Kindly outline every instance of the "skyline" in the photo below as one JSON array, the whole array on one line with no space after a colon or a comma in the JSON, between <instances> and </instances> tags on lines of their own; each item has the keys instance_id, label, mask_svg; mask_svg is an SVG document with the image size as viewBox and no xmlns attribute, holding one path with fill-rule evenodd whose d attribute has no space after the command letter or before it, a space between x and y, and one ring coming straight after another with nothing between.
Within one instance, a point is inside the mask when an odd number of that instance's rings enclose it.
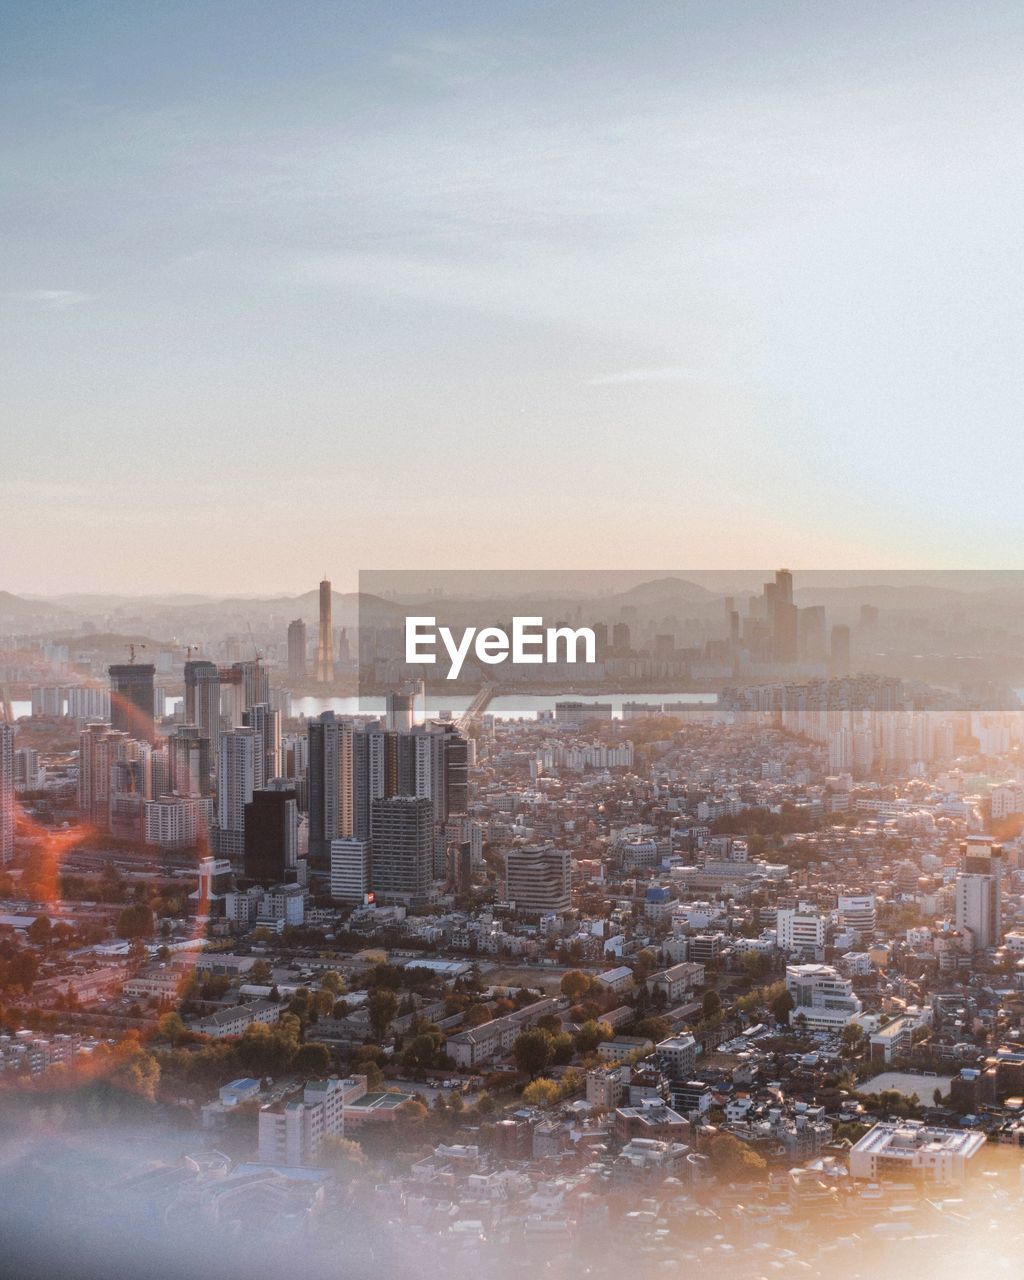
<instances>
[{"instance_id":1,"label":"skyline","mask_svg":"<svg viewBox=\"0 0 1024 1280\"><path fill-rule=\"evenodd\" d=\"M893 567L1009 565L1018 532L1020 289L1019 60L1024 18L1008 4L826 11L803 5L594 5L586 25L570 5L454 6L442 22L400 3L372 15L313 4L299 18L279 4L135 9L5 5L0 153L6 178L2 225L5 464L0 484L7 548L0 587L16 593L299 590L326 559L337 582L366 565L428 564L514 567L761 562ZM455 504L471 557L453 548L440 503Z\"/></svg>"}]
</instances>

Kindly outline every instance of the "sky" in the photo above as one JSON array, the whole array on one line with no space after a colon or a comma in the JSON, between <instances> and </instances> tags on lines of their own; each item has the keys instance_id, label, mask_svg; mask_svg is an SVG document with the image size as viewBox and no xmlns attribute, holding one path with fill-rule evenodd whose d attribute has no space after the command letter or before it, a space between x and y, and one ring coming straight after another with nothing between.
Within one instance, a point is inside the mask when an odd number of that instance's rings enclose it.
<instances>
[{"instance_id":1,"label":"sky","mask_svg":"<svg viewBox=\"0 0 1024 1280\"><path fill-rule=\"evenodd\" d=\"M324 572L349 587L360 569L722 567L785 562L794 567L1019 567L1022 537L1024 269L1024 13L1019 4L691 2L319 3L0 0L0 588L31 595L75 591L268 593L309 589Z\"/></svg>"}]
</instances>

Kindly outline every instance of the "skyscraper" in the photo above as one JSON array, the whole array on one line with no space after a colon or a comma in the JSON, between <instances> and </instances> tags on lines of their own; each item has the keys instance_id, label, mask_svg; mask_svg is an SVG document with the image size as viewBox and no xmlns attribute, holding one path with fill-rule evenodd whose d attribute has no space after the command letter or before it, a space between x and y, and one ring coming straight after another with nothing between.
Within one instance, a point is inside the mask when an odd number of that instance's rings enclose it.
<instances>
[{"instance_id":1,"label":"skyscraper","mask_svg":"<svg viewBox=\"0 0 1024 1280\"><path fill-rule=\"evenodd\" d=\"M975 835L967 838L961 845L961 865L955 882L955 917L957 928L969 930L976 945L980 950L998 946L1002 940L1001 883L1003 846L993 842L989 836Z\"/></svg>"},{"instance_id":2,"label":"skyscraper","mask_svg":"<svg viewBox=\"0 0 1024 1280\"><path fill-rule=\"evenodd\" d=\"M411 796L395 796L373 800L371 808L371 885L376 895L384 901L411 903L428 901L434 873L434 844L435 830L431 803L428 799Z\"/></svg>"},{"instance_id":3,"label":"skyscraper","mask_svg":"<svg viewBox=\"0 0 1024 1280\"><path fill-rule=\"evenodd\" d=\"M133 738L151 742L155 740L154 717L154 689L155 667L150 664L113 664L108 670L111 693L111 725L114 730L126 732Z\"/></svg>"},{"instance_id":4,"label":"skyscraper","mask_svg":"<svg viewBox=\"0 0 1024 1280\"><path fill-rule=\"evenodd\" d=\"M218 757L217 813L217 852L224 856L238 858L244 854L245 808L252 801L253 791L263 788L263 746L261 736L252 728L244 727L221 733Z\"/></svg>"},{"instance_id":5,"label":"skyscraper","mask_svg":"<svg viewBox=\"0 0 1024 1280\"><path fill-rule=\"evenodd\" d=\"M209 796L211 792L211 741L196 724L186 724L176 727L169 737L167 742L168 760L168 785L171 792L180 796Z\"/></svg>"},{"instance_id":6,"label":"skyscraper","mask_svg":"<svg viewBox=\"0 0 1024 1280\"><path fill-rule=\"evenodd\" d=\"M263 776L265 785L282 774L281 742L281 712L274 709L266 702L251 705L243 714L243 725L254 729L261 735L263 747Z\"/></svg>"},{"instance_id":7,"label":"skyscraper","mask_svg":"<svg viewBox=\"0 0 1024 1280\"><path fill-rule=\"evenodd\" d=\"M13 857L14 849L15 814L15 801L14 728L6 722L0 722L0 867L7 865Z\"/></svg>"},{"instance_id":8,"label":"skyscraper","mask_svg":"<svg viewBox=\"0 0 1024 1280\"><path fill-rule=\"evenodd\" d=\"M278 884L295 879L297 864L297 800L295 791L287 789L264 789L254 791L250 802L245 806L244 825L244 873L246 878L266 886Z\"/></svg>"},{"instance_id":9,"label":"skyscraper","mask_svg":"<svg viewBox=\"0 0 1024 1280\"><path fill-rule=\"evenodd\" d=\"M334 676L334 652L332 610L332 592L330 580L323 579L319 586L319 629L315 676L316 680L321 683L332 683Z\"/></svg>"},{"instance_id":10,"label":"skyscraper","mask_svg":"<svg viewBox=\"0 0 1024 1280\"><path fill-rule=\"evenodd\" d=\"M297 681L305 680L307 673L306 661L307 639L307 628L305 622L300 618L292 621L289 625L287 634L288 671L289 679Z\"/></svg>"},{"instance_id":11,"label":"skyscraper","mask_svg":"<svg viewBox=\"0 0 1024 1280\"><path fill-rule=\"evenodd\" d=\"M184 671L185 693L185 723L199 727L201 736L209 740L211 755L211 770L215 764L215 754L221 728L221 686L219 669L213 662L206 660L186 661Z\"/></svg>"}]
</instances>

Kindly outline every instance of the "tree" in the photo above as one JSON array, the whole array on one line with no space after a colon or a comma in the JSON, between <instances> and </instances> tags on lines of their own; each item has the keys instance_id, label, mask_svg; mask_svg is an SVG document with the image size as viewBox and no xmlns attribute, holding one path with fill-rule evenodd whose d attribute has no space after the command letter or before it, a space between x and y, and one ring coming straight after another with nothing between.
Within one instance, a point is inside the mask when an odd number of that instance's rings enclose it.
<instances>
[{"instance_id":1,"label":"tree","mask_svg":"<svg viewBox=\"0 0 1024 1280\"><path fill-rule=\"evenodd\" d=\"M320 984L322 988L329 991L336 997L345 993L345 986L343 981L339 974L333 970L328 970L321 975Z\"/></svg>"},{"instance_id":2,"label":"tree","mask_svg":"<svg viewBox=\"0 0 1024 1280\"><path fill-rule=\"evenodd\" d=\"M255 962L246 975L248 982L258 985L264 985L270 981L272 974L272 970L270 965L267 960L261 958Z\"/></svg>"},{"instance_id":3,"label":"tree","mask_svg":"<svg viewBox=\"0 0 1024 1280\"><path fill-rule=\"evenodd\" d=\"M596 1021L591 1019L583 1023L577 1033L576 1042L578 1050L582 1054L593 1053L599 1044L614 1038L614 1029L607 1021Z\"/></svg>"},{"instance_id":4,"label":"tree","mask_svg":"<svg viewBox=\"0 0 1024 1280\"><path fill-rule=\"evenodd\" d=\"M528 1105L542 1107L548 1107L558 1102L560 1097L560 1090L556 1082L546 1077L535 1079L525 1086L522 1095L523 1101Z\"/></svg>"},{"instance_id":5,"label":"tree","mask_svg":"<svg viewBox=\"0 0 1024 1280\"><path fill-rule=\"evenodd\" d=\"M721 1012L722 1006L722 1001L717 991L712 988L705 993L702 1000L702 1019L707 1021L715 1017Z\"/></svg>"},{"instance_id":6,"label":"tree","mask_svg":"<svg viewBox=\"0 0 1024 1280\"><path fill-rule=\"evenodd\" d=\"M388 987L377 987L370 992L367 1003L367 1007L371 1030L376 1041L382 1042L385 1038L398 1008L397 998L393 990Z\"/></svg>"},{"instance_id":7,"label":"tree","mask_svg":"<svg viewBox=\"0 0 1024 1280\"><path fill-rule=\"evenodd\" d=\"M579 970L572 970L563 975L560 985L561 994L574 1001L579 1000L590 991L592 983L591 977Z\"/></svg>"},{"instance_id":8,"label":"tree","mask_svg":"<svg viewBox=\"0 0 1024 1280\"><path fill-rule=\"evenodd\" d=\"M723 1181L734 1182L747 1182L757 1180L764 1172L767 1166L763 1157L752 1148L732 1135L725 1133L719 1133L710 1142L708 1152L711 1168L717 1178Z\"/></svg>"},{"instance_id":9,"label":"tree","mask_svg":"<svg viewBox=\"0 0 1024 1280\"><path fill-rule=\"evenodd\" d=\"M45 946L51 941L52 927L48 916L42 915L35 918L26 931L26 939L34 945Z\"/></svg>"},{"instance_id":10,"label":"tree","mask_svg":"<svg viewBox=\"0 0 1024 1280\"><path fill-rule=\"evenodd\" d=\"M532 1080L547 1066L551 1059L551 1039L542 1029L534 1028L518 1034L513 1044L513 1057L520 1072L526 1072Z\"/></svg>"},{"instance_id":11,"label":"tree","mask_svg":"<svg viewBox=\"0 0 1024 1280\"><path fill-rule=\"evenodd\" d=\"M152 910L144 903L134 903L123 910L118 917L116 929L118 936L124 939L143 939L151 936L153 932L154 922Z\"/></svg>"},{"instance_id":12,"label":"tree","mask_svg":"<svg viewBox=\"0 0 1024 1280\"><path fill-rule=\"evenodd\" d=\"M856 1057L860 1055L864 1048L867 1037L863 1028L859 1023L851 1022L844 1027L840 1037L842 1049L847 1056Z\"/></svg>"},{"instance_id":13,"label":"tree","mask_svg":"<svg viewBox=\"0 0 1024 1280\"><path fill-rule=\"evenodd\" d=\"M790 1015L795 1007L795 1002L792 995L787 989L783 988L780 992L771 999L769 1005L770 1012L777 1022L783 1025L789 1025Z\"/></svg>"},{"instance_id":14,"label":"tree","mask_svg":"<svg viewBox=\"0 0 1024 1280\"><path fill-rule=\"evenodd\" d=\"M188 1033L185 1023L177 1012L171 1011L161 1017L158 1024L158 1037L169 1041L173 1046L177 1047Z\"/></svg>"},{"instance_id":15,"label":"tree","mask_svg":"<svg viewBox=\"0 0 1024 1280\"><path fill-rule=\"evenodd\" d=\"M322 1148L322 1159L337 1172L350 1175L366 1164L366 1156L358 1141L331 1134L325 1137Z\"/></svg>"},{"instance_id":16,"label":"tree","mask_svg":"<svg viewBox=\"0 0 1024 1280\"><path fill-rule=\"evenodd\" d=\"M554 1064L565 1065L572 1061L575 1049L572 1037L567 1032L561 1032L551 1037L551 1060Z\"/></svg>"},{"instance_id":17,"label":"tree","mask_svg":"<svg viewBox=\"0 0 1024 1280\"><path fill-rule=\"evenodd\" d=\"M329 1072L331 1060L329 1050L326 1045L320 1042L310 1042L301 1045L296 1051L292 1063L292 1069L301 1076L324 1076Z\"/></svg>"}]
</instances>

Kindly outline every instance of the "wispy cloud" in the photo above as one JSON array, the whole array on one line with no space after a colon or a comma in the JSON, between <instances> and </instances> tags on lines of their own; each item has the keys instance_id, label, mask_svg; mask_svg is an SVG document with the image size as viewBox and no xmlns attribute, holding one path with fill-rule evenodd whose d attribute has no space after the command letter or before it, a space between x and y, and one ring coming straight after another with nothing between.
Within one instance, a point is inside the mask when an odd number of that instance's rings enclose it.
<instances>
[{"instance_id":1,"label":"wispy cloud","mask_svg":"<svg viewBox=\"0 0 1024 1280\"><path fill-rule=\"evenodd\" d=\"M588 380L587 386L606 386L692 382L698 380L701 376L697 371L681 367L666 367L662 368L627 370L604 375Z\"/></svg>"},{"instance_id":2,"label":"wispy cloud","mask_svg":"<svg viewBox=\"0 0 1024 1280\"><path fill-rule=\"evenodd\" d=\"M65 309L87 301L92 295L77 290L59 289L32 289L16 291L4 291L0 296L11 301L37 305L44 308L56 310Z\"/></svg>"}]
</instances>

